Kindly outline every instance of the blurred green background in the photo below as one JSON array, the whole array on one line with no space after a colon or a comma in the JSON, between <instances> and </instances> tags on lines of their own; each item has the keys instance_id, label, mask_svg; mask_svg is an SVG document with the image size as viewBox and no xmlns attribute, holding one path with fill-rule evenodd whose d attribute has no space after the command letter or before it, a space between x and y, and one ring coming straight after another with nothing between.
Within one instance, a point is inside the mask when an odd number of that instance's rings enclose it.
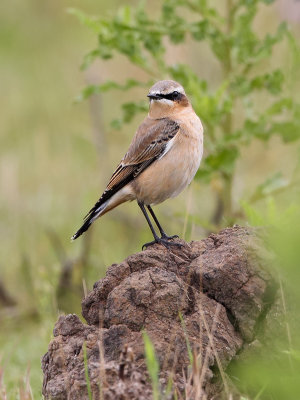
<instances>
[{"instance_id":1,"label":"blurred green background","mask_svg":"<svg viewBox=\"0 0 300 400\"><path fill-rule=\"evenodd\" d=\"M130 77L148 82L147 74L119 55L108 61L97 60L84 71L80 69L84 55L95 46L96 38L93 32L81 26L73 15L67 12L68 8L78 8L91 15L114 17L117 8L130 3L122 0L103 1L81 0L63 1L13 0L2 2L0 8L0 107L1 111L0 130L0 241L1 245L0 270L0 399L5 387L9 399L22 398L22 390L32 391L33 399L41 398L42 375L40 368L40 358L47 350L53 326L59 312L80 313L80 302L83 291L91 289L94 282L105 274L106 267L141 249L142 244L150 239L151 234L136 204L126 204L101 218L85 237L71 244L70 237L80 225L84 216L101 194L115 167L124 154L137 125L144 118L141 113L119 131L109 123L120 115L121 104L128 100L144 100L148 89L138 87L128 92L112 91L90 97L79 103L74 101L85 86L112 80L123 83ZM271 175L281 170L281 179L289 182L299 161L299 144L283 142L278 136L265 143L255 140L243 147L237 163L232 190L233 206L239 208L240 200L248 196ZM178 198L156 208L158 216L169 234L177 233L189 240L203 239L209 230L206 216L213 213L215 205L214 187L218 182L203 183L199 179ZM188 40L176 47L166 42L168 63L185 62L213 89L221 79L222 72L205 41L197 43ZM263 36L283 21L287 21L295 38L299 40L300 2L283 0L268 6L262 4L254 24L258 36ZM265 73L275 64L286 74L290 74L292 59L289 47L284 43L279 45L271 61L261 64L261 72ZM275 197L280 207L284 208L298 201L294 186ZM243 223L251 223L249 216L261 212L263 216L268 205L263 201L255 205L258 211L248 207ZM145 4L146 9L155 15L162 2L154 0ZM288 93L295 93L300 83L288 81ZM237 214L235 221L242 222ZM133 0L130 5L139 4Z\"/></svg>"}]
</instances>

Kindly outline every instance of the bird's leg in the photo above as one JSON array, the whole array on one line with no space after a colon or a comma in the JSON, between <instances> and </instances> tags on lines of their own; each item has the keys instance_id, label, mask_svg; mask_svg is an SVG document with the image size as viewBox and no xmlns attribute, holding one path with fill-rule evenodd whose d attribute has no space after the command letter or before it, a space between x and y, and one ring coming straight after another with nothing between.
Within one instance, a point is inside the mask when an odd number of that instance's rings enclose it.
<instances>
[{"instance_id":1,"label":"bird's leg","mask_svg":"<svg viewBox=\"0 0 300 400\"><path fill-rule=\"evenodd\" d=\"M161 236L161 238L169 240L174 238L178 238L179 236L177 235L169 236L165 233L158 220L153 210L149 204L147 207L150 213L158 228L160 232Z\"/></svg>"},{"instance_id":2,"label":"bird's leg","mask_svg":"<svg viewBox=\"0 0 300 400\"><path fill-rule=\"evenodd\" d=\"M166 247L168 248L170 245L181 246L181 244L177 243L168 242L168 239L164 238L166 237L159 238L155 231L155 230L150 220L145 208L144 204L140 202L138 202L138 204L142 211L145 217L153 235L154 236L154 240L152 242L146 243L142 246L142 249L146 248L156 243L161 244Z\"/></svg>"},{"instance_id":3,"label":"bird's leg","mask_svg":"<svg viewBox=\"0 0 300 400\"><path fill-rule=\"evenodd\" d=\"M157 242L159 239L151 222L145 208L144 204L140 202L138 202L138 204L142 211L145 217L153 235L155 240L154 241L153 243ZM145 246L147 245L143 245L143 247ZM151 243L152 245L152 242Z\"/></svg>"}]
</instances>

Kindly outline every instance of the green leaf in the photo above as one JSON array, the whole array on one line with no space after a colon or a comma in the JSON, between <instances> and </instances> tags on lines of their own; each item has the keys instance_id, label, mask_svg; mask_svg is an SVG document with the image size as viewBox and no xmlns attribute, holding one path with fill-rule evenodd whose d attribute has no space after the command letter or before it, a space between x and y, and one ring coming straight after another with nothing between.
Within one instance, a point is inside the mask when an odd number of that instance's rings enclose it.
<instances>
[{"instance_id":1,"label":"green leaf","mask_svg":"<svg viewBox=\"0 0 300 400\"><path fill-rule=\"evenodd\" d=\"M229 147L227 148L222 148L214 154L210 154L206 159L206 164L210 166L212 170L218 171L222 171L227 173L231 173L233 171L234 165L235 162L239 154L239 152L237 148L233 147Z\"/></svg>"},{"instance_id":2,"label":"green leaf","mask_svg":"<svg viewBox=\"0 0 300 400\"><path fill-rule=\"evenodd\" d=\"M241 204L241 206L246 215L248 221L250 225L255 226L264 226L266 222L264 216L259 213L256 209L247 202L246 201L242 201Z\"/></svg>"},{"instance_id":3,"label":"green leaf","mask_svg":"<svg viewBox=\"0 0 300 400\"><path fill-rule=\"evenodd\" d=\"M128 102L123 104L122 107L122 114L123 112L122 118L113 120L111 124L113 128L118 129L120 129L123 124L131 122L134 117L140 112L144 112L144 113L148 111L149 106L147 101L141 100L143 101L135 102Z\"/></svg>"},{"instance_id":4,"label":"green leaf","mask_svg":"<svg viewBox=\"0 0 300 400\"><path fill-rule=\"evenodd\" d=\"M293 101L291 98L280 98L280 99L276 101L270 106L269 106L265 112L266 115L270 117L270 116L274 116L280 114L286 110L291 110L293 107L294 106Z\"/></svg>"},{"instance_id":5,"label":"green leaf","mask_svg":"<svg viewBox=\"0 0 300 400\"><path fill-rule=\"evenodd\" d=\"M191 25L191 32L194 39L198 41L204 40L208 34L209 28L209 24L208 20L202 20L204 21L197 22Z\"/></svg>"},{"instance_id":6,"label":"green leaf","mask_svg":"<svg viewBox=\"0 0 300 400\"><path fill-rule=\"evenodd\" d=\"M142 332L144 342L145 352L145 356L148 373L149 373L152 385L153 396L153 400L159 400L159 364L156 357L154 347L146 331Z\"/></svg>"},{"instance_id":7,"label":"green leaf","mask_svg":"<svg viewBox=\"0 0 300 400\"><path fill-rule=\"evenodd\" d=\"M250 199L251 202L253 202L261 199L276 192L280 189L286 188L289 184L289 181L288 181L282 177L282 173L277 171L274 175L266 179L263 183L258 186L253 194Z\"/></svg>"},{"instance_id":8,"label":"green leaf","mask_svg":"<svg viewBox=\"0 0 300 400\"><path fill-rule=\"evenodd\" d=\"M79 102L85 99L86 99L92 95L101 93L106 92L110 90L116 89L117 90L126 91L135 87L143 87L147 88L151 86L154 82L152 80L145 82L141 82L134 79L129 79L124 83L126 84L120 84L114 81L109 81L111 80L106 81L104 84L98 85L90 85L84 88L79 96L78 95L75 102Z\"/></svg>"},{"instance_id":9,"label":"green leaf","mask_svg":"<svg viewBox=\"0 0 300 400\"><path fill-rule=\"evenodd\" d=\"M239 151L236 147L232 146L225 147L219 146L220 147L207 156L203 161L196 175L196 179L208 182L212 175L216 173L229 175L233 173L236 159L238 159Z\"/></svg>"},{"instance_id":10,"label":"green leaf","mask_svg":"<svg viewBox=\"0 0 300 400\"><path fill-rule=\"evenodd\" d=\"M99 29L99 23L100 19L97 17L93 17L89 16L83 12L78 9L74 8L68 8L67 11L69 14L74 15L78 19L81 24L91 29L95 32L97 33Z\"/></svg>"},{"instance_id":11,"label":"green leaf","mask_svg":"<svg viewBox=\"0 0 300 400\"><path fill-rule=\"evenodd\" d=\"M118 15L121 21L125 24L129 25L131 22L132 18L132 11L130 6L126 5L119 9Z\"/></svg>"},{"instance_id":12,"label":"green leaf","mask_svg":"<svg viewBox=\"0 0 300 400\"><path fill-rule=\"evenodd\" d=\"M300 124L295 121L287 121L283 122L273 123L272 128L272 133L276 133L279 134L282 139L285 143L288 143L293 142L300 139Z\"/></svg>"},{"instance_id":13,"label":"green leaf","mask_svg":"<svg viewBox=\"0 0 300 400\"><path fill-rule=\"evenodd\" d=\"M269 73L263 75L259 75L255 77L250 80L244 75L240 75L236 76L231 84L231 89L237 94L235 95L240 95L244 96L249 94L256 90L266 90L270 93L274 95L281 93L282 89L282 85L284 81L284 76L281 70L277 69Z\"/></svg>"},{"instance_id":14,"label":"green leaf","mask_svg":"<svg viewBox=\"0 0 300 400\"><path fill-rule=\"evenodd\" d=\"M94 49L96 50L93 50L84 56L83 62L80 68L83 70L87 69L94 61L96 58L100 58L101 56L99 49ZM112 55L111 53L107 53L107 57L105 58L109 58L113 56Z\"/></svg>"}]
</instances>

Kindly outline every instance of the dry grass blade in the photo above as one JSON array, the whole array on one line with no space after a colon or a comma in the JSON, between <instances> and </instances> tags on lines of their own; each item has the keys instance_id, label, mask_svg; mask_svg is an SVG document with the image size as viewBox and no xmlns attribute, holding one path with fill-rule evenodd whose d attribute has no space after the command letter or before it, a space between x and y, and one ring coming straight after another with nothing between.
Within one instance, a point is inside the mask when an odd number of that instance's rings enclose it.
<instances>
[{"instance_id":1,"label":"dry grass blade","mask_svg":"<svg viewBox=\"0 0 300 400\"><path fill-rule=\"evenodd\" d=\"M215 359L217 363L218 367L222 380L227 398L231 397L230 396L229 388L227 382L223 368L218 354L214 345L214 341L213 339L217 318L221 308L221 304L218 304L216 308L216 314L215 312L212 328L210 332L209 329L206 319L202 310L201 311L201 318L202 318L208 335L210 346L207 347L207 352L211 349L213 352ZM204 378L205 374L205 369L203 369L201 373L202 379Z\"/></svg>"},{"instance_id":2,"label":"dry grass blade","mask_svg":"<svg viewBox=\"0 0 300 400\"><path fill-rule=\"evenodd\" d=\"M291 336L290 327L287 317L287 313L285 297L281 279L279 276L280 293L283 310L284 314L286 329L287 336L288 340L289 348L289 352L288 356L291 369L293 369L292 357L291 356L290 352L292 348L292 340Z\"/></svg>"},{"instance_id":3,"label":"dry grass blade","mask_svg":"<svg viewBox=\"0 0 300 400\"><path fill-rule=\"evenodd\" d=\"M29 380L30 372L30 367L28 366L26 374L24 380L24 382L22 382L19 388L19 394L20 400L34 400L31 387L30 384L30 378Z\"/></svg>"},{"instance_id":4,"label":"dry grass blade","mask_svg":"<svg viewBox=\"0 0 300 400\"><path fill-rule=\"evenodd\" d=\"M2 367L0 367L0 400L7 400L7 395L6 388L4 384L4 378L3 380L4 375L4 371Z\"/></svg>"},{"instance_id":5,"label":"dry grass blade","mask_svg":"<svg viewBox=\"0 0 300 400\"><path fill-rule=\"evenodd\" d=\"M213 337L215 329L218 316L221 306L222 305L218 304L216 310L213 320L212 324L211 331L210 331L203 312L200 308L200 314L204 324L209 340L209 346L207 346L202 366L201 364L201 352L197 355L194 351L193 357L192 372L188 380L185 378L185 396L186 400L206 400L206 395L202 388L206 373L208 369L208 364L210 355L214 348ZM200 364L202 369L199 368Z\"/></svg>"},{"instance_id":6,"label":"dry grass blade","mask_svg":"<svg viewBox=\"0 0 300 400\"><path fill-rule=\"evenodd\" d=\"M87 296L88 292L87 288L86 281L83 277L82 279L82 283L84 296L84 300Z\"/></svg>"},{"instance_id":7,"label":"dry grass blade","mask_svg":"<svg viewBox=\"0 0 300 400\"><path fill-rule=\"evenodd\" d=\"M102 329L100 329L99 332L99 339L98 343L99 349L100 365L99 374L100 386L99 384L100 396L100 400L103 400L104 398L103 391L103 387L106 386L107 386L106 374L105 367L104 350L103 341ZM102 321L101 324L102 326Z\"/></svg>"},{"instance_id":8,"label":"dry grass blade","mask_svg":"<svg viewBox=\"0 0 300 400\"><path fill-rule=\"evenodd\" d=\"M88 367L88 359L86 346L86 342L84 342L83 345L83 354L84 366L85 378L87 387L88 397L89 400L92 400L92 394L90 381Z\"/></svg>"},{"instance_id":9,"label":"dry grass blade","mask_svg":"<svg viewBox=\"0 0 300 400\"><path fill-rule=\"evenodd\" d=\"M185 240L186 238L186 234L188 222L188 218L191 214L192 198L192 190L189 186L188 190L187 199L187 203L185 216L183 230L182 234L182 238Z\"/></svg>"},{"instance_id":10,"label":"dry grass blade","mask_svg":"<svg viewBox=\"0 0 300 400\"><path fill-rule=\"evenodd\" d=\"M203 312L202 307L200 310L200 314L206 330L209 340L210 346L207 346L203 362L201 366L201 371L199 376L198 367L193 370L193 389L194 399L205 400L206 396L202 388L206 372L207 372L209 359L213 346L213 341L209 338L213 337L219 312L221 307L218 303L212 324L211 331L210 331Z\"/></svg>"}]
</instances>

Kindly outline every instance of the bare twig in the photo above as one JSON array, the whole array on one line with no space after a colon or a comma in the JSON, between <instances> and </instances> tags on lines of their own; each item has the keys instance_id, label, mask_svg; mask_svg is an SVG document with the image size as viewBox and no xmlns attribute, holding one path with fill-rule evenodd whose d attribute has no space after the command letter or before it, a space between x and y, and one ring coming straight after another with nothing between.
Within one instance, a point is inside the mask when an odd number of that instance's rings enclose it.
<instances>
[{"instance_id":1,"label":"bare twig","mask_svg":"<svg viewBox=\"0 0 300 400\"><path fill-rule=\"evenodd\" d=\"M3 282L0 279L0 305L7 307L15 306L17 303L15 299L11 297L11 296L6 289Z\"/></svg>"}]
</instances>

